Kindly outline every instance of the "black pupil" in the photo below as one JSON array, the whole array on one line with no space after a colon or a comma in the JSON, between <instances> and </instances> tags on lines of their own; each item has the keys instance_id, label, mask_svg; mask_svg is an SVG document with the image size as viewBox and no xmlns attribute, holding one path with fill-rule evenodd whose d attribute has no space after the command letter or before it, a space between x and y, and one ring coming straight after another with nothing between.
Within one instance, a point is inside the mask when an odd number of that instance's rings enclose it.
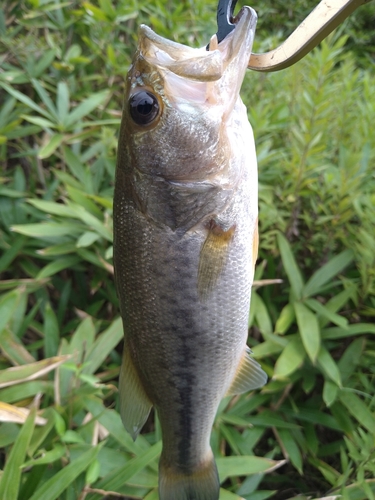
<instances>
[{"instance_id":1,"label":"black pupil","mask_svg":"<svg viewBox=\"0 0 375 500\"><path fill-rule=\"evenodd\" d=\"M130 112L131 116L135 122L140 125L146 125L151 123L157 116L159 111L159 107L158 102L155 96L151 93L147 91L139 91L131 96L129 102L130 108Z\"/></svg>"}]
</instances>

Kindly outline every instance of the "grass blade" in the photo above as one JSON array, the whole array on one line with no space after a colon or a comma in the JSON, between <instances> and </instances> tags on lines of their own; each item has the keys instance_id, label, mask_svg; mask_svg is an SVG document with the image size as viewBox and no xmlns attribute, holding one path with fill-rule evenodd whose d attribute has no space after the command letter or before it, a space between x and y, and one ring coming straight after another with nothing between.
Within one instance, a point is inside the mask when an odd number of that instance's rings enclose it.
<instances>
[{"instance_id":1,"label":"grass blade","mask_svg":"<svg viewBox=\"0 0 375 500\"><path fill-rule=\"evenodd\" d=\"M298 326L302 341L307 353L311 359L312 363L315 363L319 352L321 340L320 337L320 330L318 322L316 317L303 303L296 302L294 305L296 316Z\"/></svg>"},{"instance_id":2,"label":"grass blade","mask_svg":"<svg viewBox=\"0 0 375 500\"><path fill-rule=\"evenodd\" d=\"M301 299L302 295L302 291L304 286L303 279L300 271L298 267L289 243L284 236L279 232L277 236L278 244L284 268L289 280L295 299Z\"/></svg>"},{"instance_id":3,"label":"grass blade","mask_svg":"<svg viewBox=\"0 0 375 500\"><path fill-rule=\"evenodd\" d=\"M100 447L101 449L102 443L97 446L92 448L84 453L79 457L48 480L33 494L30 500L56 500L62 492L66 490L69 485L83 472L88 469L90 465L97 457Z\"/></svg>"},{"instance_id":4,"label":"grass blade","mask_svg":"<svg viewBox=\"0 0 375 500\"><path fill-rule=\"evenodd\" d=\"M33 408L28 416L24 425L23 425L11 450L2 475L0 483L0 498L6 500L13 500L17 499L21 480L21 465L24 463L27 449L34 429L34 425L36 414L36 408Z\"/></svg>"}]
</instances>

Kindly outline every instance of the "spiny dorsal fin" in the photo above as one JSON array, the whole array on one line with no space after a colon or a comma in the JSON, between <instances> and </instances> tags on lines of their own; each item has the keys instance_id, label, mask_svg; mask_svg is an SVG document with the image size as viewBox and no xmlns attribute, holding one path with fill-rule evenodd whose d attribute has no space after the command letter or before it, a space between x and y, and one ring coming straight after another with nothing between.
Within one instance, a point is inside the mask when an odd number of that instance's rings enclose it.
<instances>
[{"instance_id":1,"label":"spiny dorsal fin","mask_svg":"<svg viewBox=\"0 0 375 500\"><path fill-rule=\"evenodd\" d=\"M125 341L124 347L122 364L120 373L119 384L120 406L120 413L125 428L133 438L135 440L146 421L152 407L152 404L145 392L135 368Z\"/></svg>"},{"instance_id":2,"label":"spiny dorsal fin","mask_svg":"<svg viewBox=\"0 0 375 500\"><path fill-rule=\"evenodd\" d=\"M261 387L266 384L268 377L257 361L250 357L250 350L247 346L235 377L226 395L235 395L244 393Z\"/></svg>"},{"instance_id":3,"label":"spiny dorsal fin","mask_svg":"<svg viewBox=\"0 0 375 500\"><path fill-rule=\"evenodd\" d=\"M212 291L221 273L225 263L229 248L230 243L233 237L235 230L235 225L226 231L222 229L214 221L210 221L208 234L200 252L200 256L198 274L198 289L200 297L203 299L207 298L208 294Z\"/></svg>"}]
</instances>

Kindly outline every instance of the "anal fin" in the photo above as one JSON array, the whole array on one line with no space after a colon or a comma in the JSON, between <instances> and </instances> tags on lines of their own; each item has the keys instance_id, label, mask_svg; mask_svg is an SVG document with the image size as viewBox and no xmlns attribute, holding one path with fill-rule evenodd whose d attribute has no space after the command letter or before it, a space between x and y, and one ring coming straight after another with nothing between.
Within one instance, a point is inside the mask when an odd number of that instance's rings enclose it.
<instances>
[{"instance_id":1,"label":"anal fin","mask_svg":"<svg viewBox=\"0 0 375 500\"><path fill-rule=\"evenodd\" d=\"M122 363L119 380L120 413L125 428L133 438L134 441L145 423L152 408L152 404L147 395L142 385L135 368L125 341Z\"/></svg>"},{"instance_id":2,"label":"anal fin","mask_svg":"<svg viewBox=\"0 0 375 500\"><path fill-rule=\"evenodd\" d=\"M245 392L259 388L265 385L268 379L267 375L263 370L258 362L253 359L250 355L251 351L247 346L239 366L235 377L226 395L235 395L245 393Z\"/></svg>"}]
</instances>

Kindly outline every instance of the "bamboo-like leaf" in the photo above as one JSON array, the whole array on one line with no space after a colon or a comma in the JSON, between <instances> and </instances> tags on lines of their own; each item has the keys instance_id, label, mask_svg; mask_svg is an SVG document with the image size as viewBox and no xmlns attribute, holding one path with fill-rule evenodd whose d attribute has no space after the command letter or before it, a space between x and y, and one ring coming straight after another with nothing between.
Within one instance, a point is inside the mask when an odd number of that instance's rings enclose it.
<instances>
[{"instance_id":1,"label":"bamboo-like leaf","mask_svg":"<svg viewBox=\"0 0 375 500\"><path fill-rule=\"evenodd\" d=\"M303 303L295 302L294 307L298 326L302 341L307 353L311 360L314 364L319 352L321 340L320 337L320 330L318 322L316 317Z\"/></svg>"},{"instance_id":2,"label":"bamboo-like leaf","mask_svg":"<svg viewBox=\"0 0 375 500\"><path fill-rule=\"evenodd\" d=\"M65 124L66 117L68 116L70 105L70 101L69 88L65 81L59 81L57 91L57 111L58 119L61 124Z\"/></svg>"},{"instance_id":3,"label":"bamboo-like leaf","mask_svg":"<svg viewBox=\"0 0 375 500\"><path fill-rule=\"evenodd\" d=\"M295 314L293 306L291 303L288 303L282 310L279 317L276 322L275 329L275 333L278 334L283 335L289 328L293 322L295 318Z\"/></svg>"},{"instance_id":4,"label":"bamboo-like leaf","mask_svg":"<svg viewBox=\"0 0 375 500\"><path fill-rule=\"evenodd\" d=\"M70 356L55 356L55 357L17 367L10 368L0 371L0 388L6 387L28 381L33 380L42 376L49 372L70 358Z\"/></svg>"},{"instance_id":5,"label":"bamboo-like leaf","mask_svg":"<svg viewBox=\"0 0 375 500\"><path fill-rule=\"evenodd\" d=\"M25 423L25 422L28 417L30 413L29 409L8 404L0 401L0 422L12 422L21 424ZM37 416L35 418L35 424L40 425L45 425L47 419Z\"/></svg>"},{"instance_id":6,"label":"bamboo-like leaf","mask_svg":"<svg viewBox=\"0 0 375 500\"><path fill-rule=\"evenodd\" d=\"M302 475L302 456L298 446L290 430L284 429L277 429L277 433L279 437L287 456L299 472Z\"/></svg>"},{"instance_id":7,"label":"bamboo-like leaf","mask_svg":"<svg viewBox=\"0 0 375 500\"><path fill-rule=\"evenodd\" d=\"M333 312L327 307L314 299L307 299L304 303L311 309L321 316L327 319L338 326L343 327L341 328L346 328L348 324L348 320L344 317L337 314Z\"/></svg>"},{"instance_id":8,"label":"bamboo-like leaf","mask_svg":"<svg viewBox=\"0 0 375 500\"><path fill-rule=\"evenodd\" d=\"M371 323L358 323L356 324L349 325L345 328L339 327L335 327L329 328L322 330L322 339L340 339L362 334L375 334L375 324Z\"/></svg>"},{"instance_id":9,"label":"bamboo-like leaf","mask_svg":"<svg viewBox=\"0 0 375 500\"><path fill-rule=\"evenodd\" d=\"M253 456L230 456L226 457L220 457L216 459L217 468L219 473L220 481L223 482L229 477L237 476L241 476L260 473L260 472L267 473L272 471L284 465L287 461L283 460L277 461L265 458Z\"/></svg>"},{"instance_id":10,"label":"bamboo-like leaf","mask_svg":"<svg viewBox=\"0 0 375 500\"><path fill-rule=\"evenodd\" d=\"M39 81L33 78L32 81L31 79L32 84L39 95L43 103L49 111L52 117L53 116L55 120L55 123L58 119L57 111L55 105L52 101L48 94Z\"/></svg>"},{"instance_id":11,"label":"bamboo-like leaf","mask_svg":"<svg viewBox=\"0 0 375 500\"><path fill-rule=\"evenodd\" d=\"M272 323L265 304L261 297L255 292L253 292L251 302L251 309L254 310L254 314L259 328L263 335L267 335L271 334L273 330Z\"/></svg>"},{"instance_id":12,"label":"bamboo-like leaf","mask_svg":"<svg viewBox=\"0 0 375 500\"><path fill-rule=\"evenodd\" d=\"M90 465L97 457L101 444L99 444L86 452L66 466L49 479L43 483L43 485L31 496L30 500L56 500L81 473L88 469Z\"/></svg>"},{"instance_id":13,"label":"bamboo-like leaf","mask_svg":"<svg viewBox=\"0 0 375 500\"><path fill-rule=\"evenodd\" d=\"M117 491L121 486L132 478L132 477L158 458L161 452L162 444L163 443L159 442L150 447L144 452L135 458L129 460L127 464L116 469L96 483L95 487L99 489ZM92 500L101 500L102 497L96 494L92 498Z\"/></svg>"},{"instance_id":14,"label":"bamboo-like leaf","mask_svg":"<svg viewBox=\"0 0 375 500\"><path fill-rule=\"evenodd\" d=\"M337 365L330 354L326 348L322 345L320 348L318 356L318 363L323 371L337 386L341 387L342 385L340 372Z\"/></svg>"},{"instance_id":15,"label":"bamboo-like leaf","mask_svg":"<svg viewBox=\"0 0 375 500\"><path fill-rule=\"evenodd\" d=\"M354 418L373 435L375 435L375 418L373 413L363 401L355 394L351 392L342 390L339 395L340 400Z\"/></svg>"},{"instance_id":16,"label":"bamboo-like leaf","mask_svg":"<svg viewBox=\"0 0 375 500\"><path fill-rule=\"evenodd\" d=\"M48 213L46 214L51 214L64 217L75 217L75 212L71 208L64 204L48 201L37 199L27 199L27 202L42 211Z\"/></svg>"},{"instance_id":17,"label":"bamboo-like leaf","mask_svg":"<svg viewBox=\"0 0 375 500\"><path fill-rule=\"evenodd\" d=\"M107 99L108 95L108 91L104 91L92 95L80 103L68 116L65 121L66 128L77 126L79 121L90 113L96 108L97 108Z\"/></svg>"},{"instance_id":18,"label":"bamboo-like leaf","mask_svg":"<svg viewBox=\"0 0 375 500\"><path fill-rule=\"evenodd\" d=\"M288 343L288 344L284 349L276 362L275 367L273 378L276 379L280 378L284 378L294 373L297 369L301 367L304 361L306 354L306 352L303 346L300 338L296 337Z\"/></svg>"},{"instance_id":19,"label":"bamboo-like leaf","mask_svg":"<svg viewBox=\"0 0 375 500\"><path fill-rule=\"evenodd\" d=\"M56 150L61 144L64 141L64 137L65 138L63 134L55 134L51 136L53 137L48 137L46 143L39 149L38 156L40 159L44 159L50 157Z\"/></svg>"},{"instance_id":20,"label":"bamboo-like leaf","mask_svg":"<svg viewBox=\"0 0 375 500\"><path fill-rule=\"evenodd\" d=\"M47 223L31 224L15 225L11 227L11 230L29 236L37 238L43 238L49 239L53 237L66 236L68 235L73 236L78 233L79 234L83 229L76 223L49 223L45 222Z\"/></svg>"},{"instance_id":21,"label":"bamboo-like leaf","mask_svg":"<svg viewBox=\"0 0 375 500\"><path fill-rule=\"evenodd\" d=\"M43 455L38 458L33 459L26 462L22 464L22 468L30 467L38 465L47 464L53 463L54 461L58 460L66 454L66 447L62 445L57 443L52 450L44 452Z\"/></svg>"},{"instance_id":22,"label":"bamboo-like leaf","mask_svg":"<svg viewBox=\"0 0 375 500\"><path fill-rule=\"evenodd\" d=\"M26 453L34 428L34 423L36 415L36 409L33 408L21 429L14 443L6 462L4 470L0 480L0 498L6 500L13 500L17 499L21 480L21 466L25 459Z\"/></svg>"},{"instance_id":23,"label":"bamboo-like leaf","mask_svg":"<svg viewBox=\"0 0 375 500\"><path fill-rule=\"evenodd\" d=\"M11 318L17 306L18 302L20 298L20 294L19 290L14 290L5 294L0 297L0 334L7 324Z\"/></svg>"},{"instance_id":24,"label":"bamboo-like leaf","mask_svg":"<svg viewBox=\"0 0 375 500\"><path fill-rule=\"evenodd\" d=\"M294 294L294 298L298 300L302 298L302 292L304 285L303 279L300 271L298 267L290 246L289 243L280 232L277 236L278 244L284 268L289 280L292 290Z\"/></svg>"},{"instance_id":25,"label":"bamboo-like leaf","mask_svg":"<svg viewBox=\"0 0 375 500\"><path fill-rule=\"evenodd\" d=\"M35 111L36 111L40 114L46 117L48 120L53 121L54 119L53 115L38 105L31 99L27 96L23 94L15 89L4 83L0 82L0 86L4 88L8 93Z\"/></svg>"},{"instance_id":26,"label":"bamboo-like leaf","mask_svg":"<svg viewBox=\"0 0 375 500\"><path fill-rule=\"evenodd\" d=\"M0 334L0 341L2 353L15 365L24 365L30 363L32 363L36 361L19 339L9 328L5 328Z\"/></svg>"},{"instance_id":27,"label":"bamboo-like leaf","mask_svg":"<svg viewBox=\"0 0 375 500\"><path fill-rule=\"evenodd\" d=\"M319 293L320 289L325 285L335 276L351 263L354 257L353 250L347 249L336 256L318 270L313 275L308 281L305 286L303 292L304 297L309 297L318 293Z\"/></svg>"},{"instance_id":28,"label":"bamboo-like leaf","mask_svg":"<svg viewBox=\"0 0 375 500\"><path fill-rule=\"evenodd\" d=\"M66 256L55 260L46 265L37 275L36 279L43 279L52 276L57 273L64 269L72 268L81 261L80 257L76 255Z\"/></svg>"},{"instance_id":29,"label":"bamboo-like leaf","mask_svg":"<svg viewBox=\"0 0 375 500\"><path fill-rule=\"evenodd\" d=\"M85 359L86 365L83 370L84 373L94 374L107 357L112 350L119 344L123 337L123 332L122 319L118 317L105 331L98 335L93 345L89 348Z\"/></svg>"},{"instance_id":30,"label":"bamboo-like leaf","mask_svg":"<svg viewBox=\"0 0 375 500\"><path fill-rule=\"evenodd\" d=\"M325 380L323 390L323 399L328 408L329 407L335 402L339 391L339 387L334 383L329 380Z\"/></svg>"}]
</instances>

